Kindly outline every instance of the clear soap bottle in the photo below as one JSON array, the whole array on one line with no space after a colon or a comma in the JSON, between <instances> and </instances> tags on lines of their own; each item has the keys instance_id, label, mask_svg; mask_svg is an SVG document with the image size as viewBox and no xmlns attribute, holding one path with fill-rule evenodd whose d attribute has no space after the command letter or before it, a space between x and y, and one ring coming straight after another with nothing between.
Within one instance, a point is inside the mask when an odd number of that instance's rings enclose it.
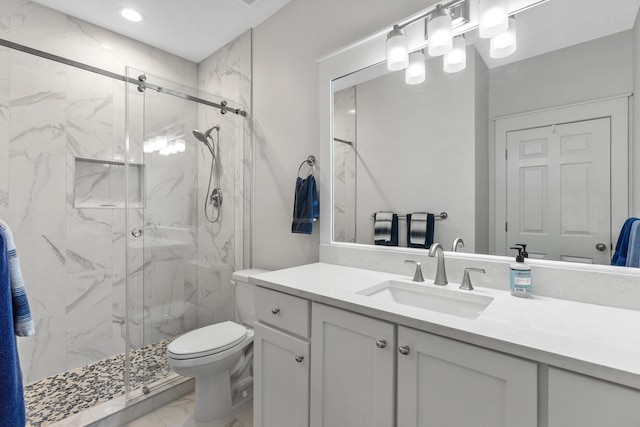
<instances>
[{"instance_id":1,"label":"clear soap bottle","mask_svg":"<svg viewBox=\"0 0 640 427\"><path fill-rule=\"evenodd\" d=\"M510 248L518 251L515 263L510 264L510 291L513 296L522 297L531 297L531 267L524 262L525 247L512 247Z\"/></svg>"}]
</instances>

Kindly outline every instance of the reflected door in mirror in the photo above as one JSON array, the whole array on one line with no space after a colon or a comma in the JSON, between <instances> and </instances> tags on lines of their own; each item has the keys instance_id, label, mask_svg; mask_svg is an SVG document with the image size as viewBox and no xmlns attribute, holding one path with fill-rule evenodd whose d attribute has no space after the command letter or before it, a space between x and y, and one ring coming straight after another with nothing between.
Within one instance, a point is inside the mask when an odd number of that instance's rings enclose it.
<instances>
[{"instance_id":1,"label":"reflected door in mirror","mask_svg":"<svg viewBox=\"0 0 640 427\"><path fill-rule=\"evenodd\" d=\"M610 230L610 118L597 119L509 132L507 139L507 249L517 243L527 243L530 257L544 259L586 263L609 264L611 235ZM596 247L605 242L608 249L601 251Z\"/></svg>"}]
</instances>

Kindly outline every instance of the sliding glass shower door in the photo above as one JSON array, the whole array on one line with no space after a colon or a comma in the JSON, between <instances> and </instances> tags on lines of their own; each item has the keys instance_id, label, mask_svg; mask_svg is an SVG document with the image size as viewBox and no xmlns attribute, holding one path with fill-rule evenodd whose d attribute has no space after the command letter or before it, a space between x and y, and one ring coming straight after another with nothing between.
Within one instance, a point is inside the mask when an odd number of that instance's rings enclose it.
<instances>
[{"instance_id":1,"label":"sliding glass shower door","mask_svg":"<svg viewBox=\"0 0 640 427\"><path fill-rule=\"evenodd\" d=\"M219 102L208 95L139 70L128 69L127 76L142 82L139 86L127 85L127 128L128 134L126 159L127 203L126 231L127 243L127 314L128 392L147 391L172 374L166 362L165 350L171 339L197 327L232 319L234 315L234 290L230 284L231 274L238 263L242 266L243 171L245 119L232 113L223 114L217 109L186 98L191 97ZM194 130L205 131L219 125L219 130L212 131L208 140L216 156L212 170L213 156L209 148L194 136ZM211 191L217 187L220 200L212 204ZM209 215L210 222L204 214L205 202Z\"/></svg>"}]
</instances>

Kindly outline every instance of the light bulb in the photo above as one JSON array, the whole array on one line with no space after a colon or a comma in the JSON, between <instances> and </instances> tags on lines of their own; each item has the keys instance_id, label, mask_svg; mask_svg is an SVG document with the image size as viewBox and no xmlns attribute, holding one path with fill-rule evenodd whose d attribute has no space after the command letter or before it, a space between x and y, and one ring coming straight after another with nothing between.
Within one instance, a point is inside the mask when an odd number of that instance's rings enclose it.
<instances>
[{"instance_id":1,"label":"light bulb","mask_svg":"<svg viewBox=\"0 0 640 427\"><path fill-rule=\"evenodd\" d=\"M516 21L514 17L510 17L509 20L508 30L490 39L490 56L495 59L505 58L515 52L517 47L516 32Z\"/></svg>"},{"instance_id":2,"label":"light bulb","mask_svg":"<svg viewBox=\"0 0 640 427\"><path fill-rule=\"evenodd\" d=\"M428 50L429 55L434 56L439 56L448 53L452 48L452 19L448 9L443 8L441 5L438 5L427 21L427 28Z\"/></svg>"},{"instance_id":3,"label":"light bulb","mask_svg":"<svg viewBox=\"0 0 640 427\"><path fill-rule=\"evenodd\" d=\"M466 68L466 40L462 37L457 37L453 39L453 49L448 53L444 55L443 60L443 70L448 73L453 73L458 72Z\"/></svg>"},{"instance_id":4,"label":"light bulb","mask_svg":"<svg viewBox=\"0 0 640 427\"><path fill-rule=\"evenodd\" d=\"M175 141L174 144L177 150L177 152L185 152L186 148L186 143L183 139L179 139Z\"/></svg>"},{"instance_id":5,"label":"light bulb","mask_svg":"<svg viewBox=\"0 0 640 427\"><path fill-rule=\"evenodd\" d=\"M402 31L398 25L395 25L392 31L388 33L386 45L387 53L387 68L392 71L404 69L408 66L408 40L406 36Z\"/></svg>"},{"instance_id":6,"label":"light bulb","mask_svg":"<svg viewBox=\"0 0 640 427\"><path fill-rule=\"evenodd\" d=\"M137 11L133 9L127 8L125 8L120 10L121 15L126 19L132 22L138 22L142 21L143 18L141 14Z\"/></svg>"},{"instance_id":7,"label":"light bulb","mask_svg":"<svg viewBox=\"0 0 640 427\"><path fill-rule=\"evenodd\" d=\"M425 81L426 75L426 65L425 61L426 59L424 53L420 50L409 55L409 64L405 71L405 82L412 85L421 83Z\"/></svg>"},{"instance_id":8,"label":"light bulb","mask_svg":"<svg viewBox=\"0 0 640 427\"><path fill-rule=\"evenodd\" d=\"M493 38L507 30L508 26L508 4L507 0L479 0L478 8L479 18L479 36L482 38Z\"/></svg>"}]
</instances>

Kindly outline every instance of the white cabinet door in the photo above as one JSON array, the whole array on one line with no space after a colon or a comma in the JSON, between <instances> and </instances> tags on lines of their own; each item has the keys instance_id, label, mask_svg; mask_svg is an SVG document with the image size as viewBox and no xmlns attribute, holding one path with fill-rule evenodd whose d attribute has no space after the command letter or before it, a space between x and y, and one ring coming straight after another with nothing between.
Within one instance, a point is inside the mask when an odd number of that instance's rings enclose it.
<instances>
[{"instance_id":1,"label":"white cabinet door","mask_svg":"<svg viewBox=\"0 0 640 427\"><path fill-rule=\"evenodd\" d=\"M256 427L307 427L309 423L309 343L258 323L255 327L254 346L255 357L254 362L254 376L255 380L254 395L254 418Z\"/></svg>"},{"instance_id":2,"label":"white cabinet door","mask_svg":"<svg viewBox=\"0 0 640 427\"><path fill-rule=\"evenodd\" d=\"M548 401L549 427L566 427L570 426L591 427L613 426L618 427L640 427L640 391L600 380L554 368L549 368L549 386Z\"/></svg>"},{"instance_id":3,"label":"white cabinet door","mask_svg":"<svg viewBox=\"0 0 640 427\"><path fill-rule=\"evenodd\" d=\"M389 427L395 425L395 338L395 325L383 321L314 303L312 308L311 427Z\"/></svg>"},{"instance_id":4,"label":"white cabinet door","mask_svg":"<svg viewBox=\"0 0 640 427\"><path fill-rule=\"evenodd\" d=\"M398 342L399 350L406 346L409 354L398 354L398 427L415 427L419 426L450 427L470 426L479 427L537 427L537 365L531 362L405 327L398 326Z\"/></svg>"}]
</instances>

